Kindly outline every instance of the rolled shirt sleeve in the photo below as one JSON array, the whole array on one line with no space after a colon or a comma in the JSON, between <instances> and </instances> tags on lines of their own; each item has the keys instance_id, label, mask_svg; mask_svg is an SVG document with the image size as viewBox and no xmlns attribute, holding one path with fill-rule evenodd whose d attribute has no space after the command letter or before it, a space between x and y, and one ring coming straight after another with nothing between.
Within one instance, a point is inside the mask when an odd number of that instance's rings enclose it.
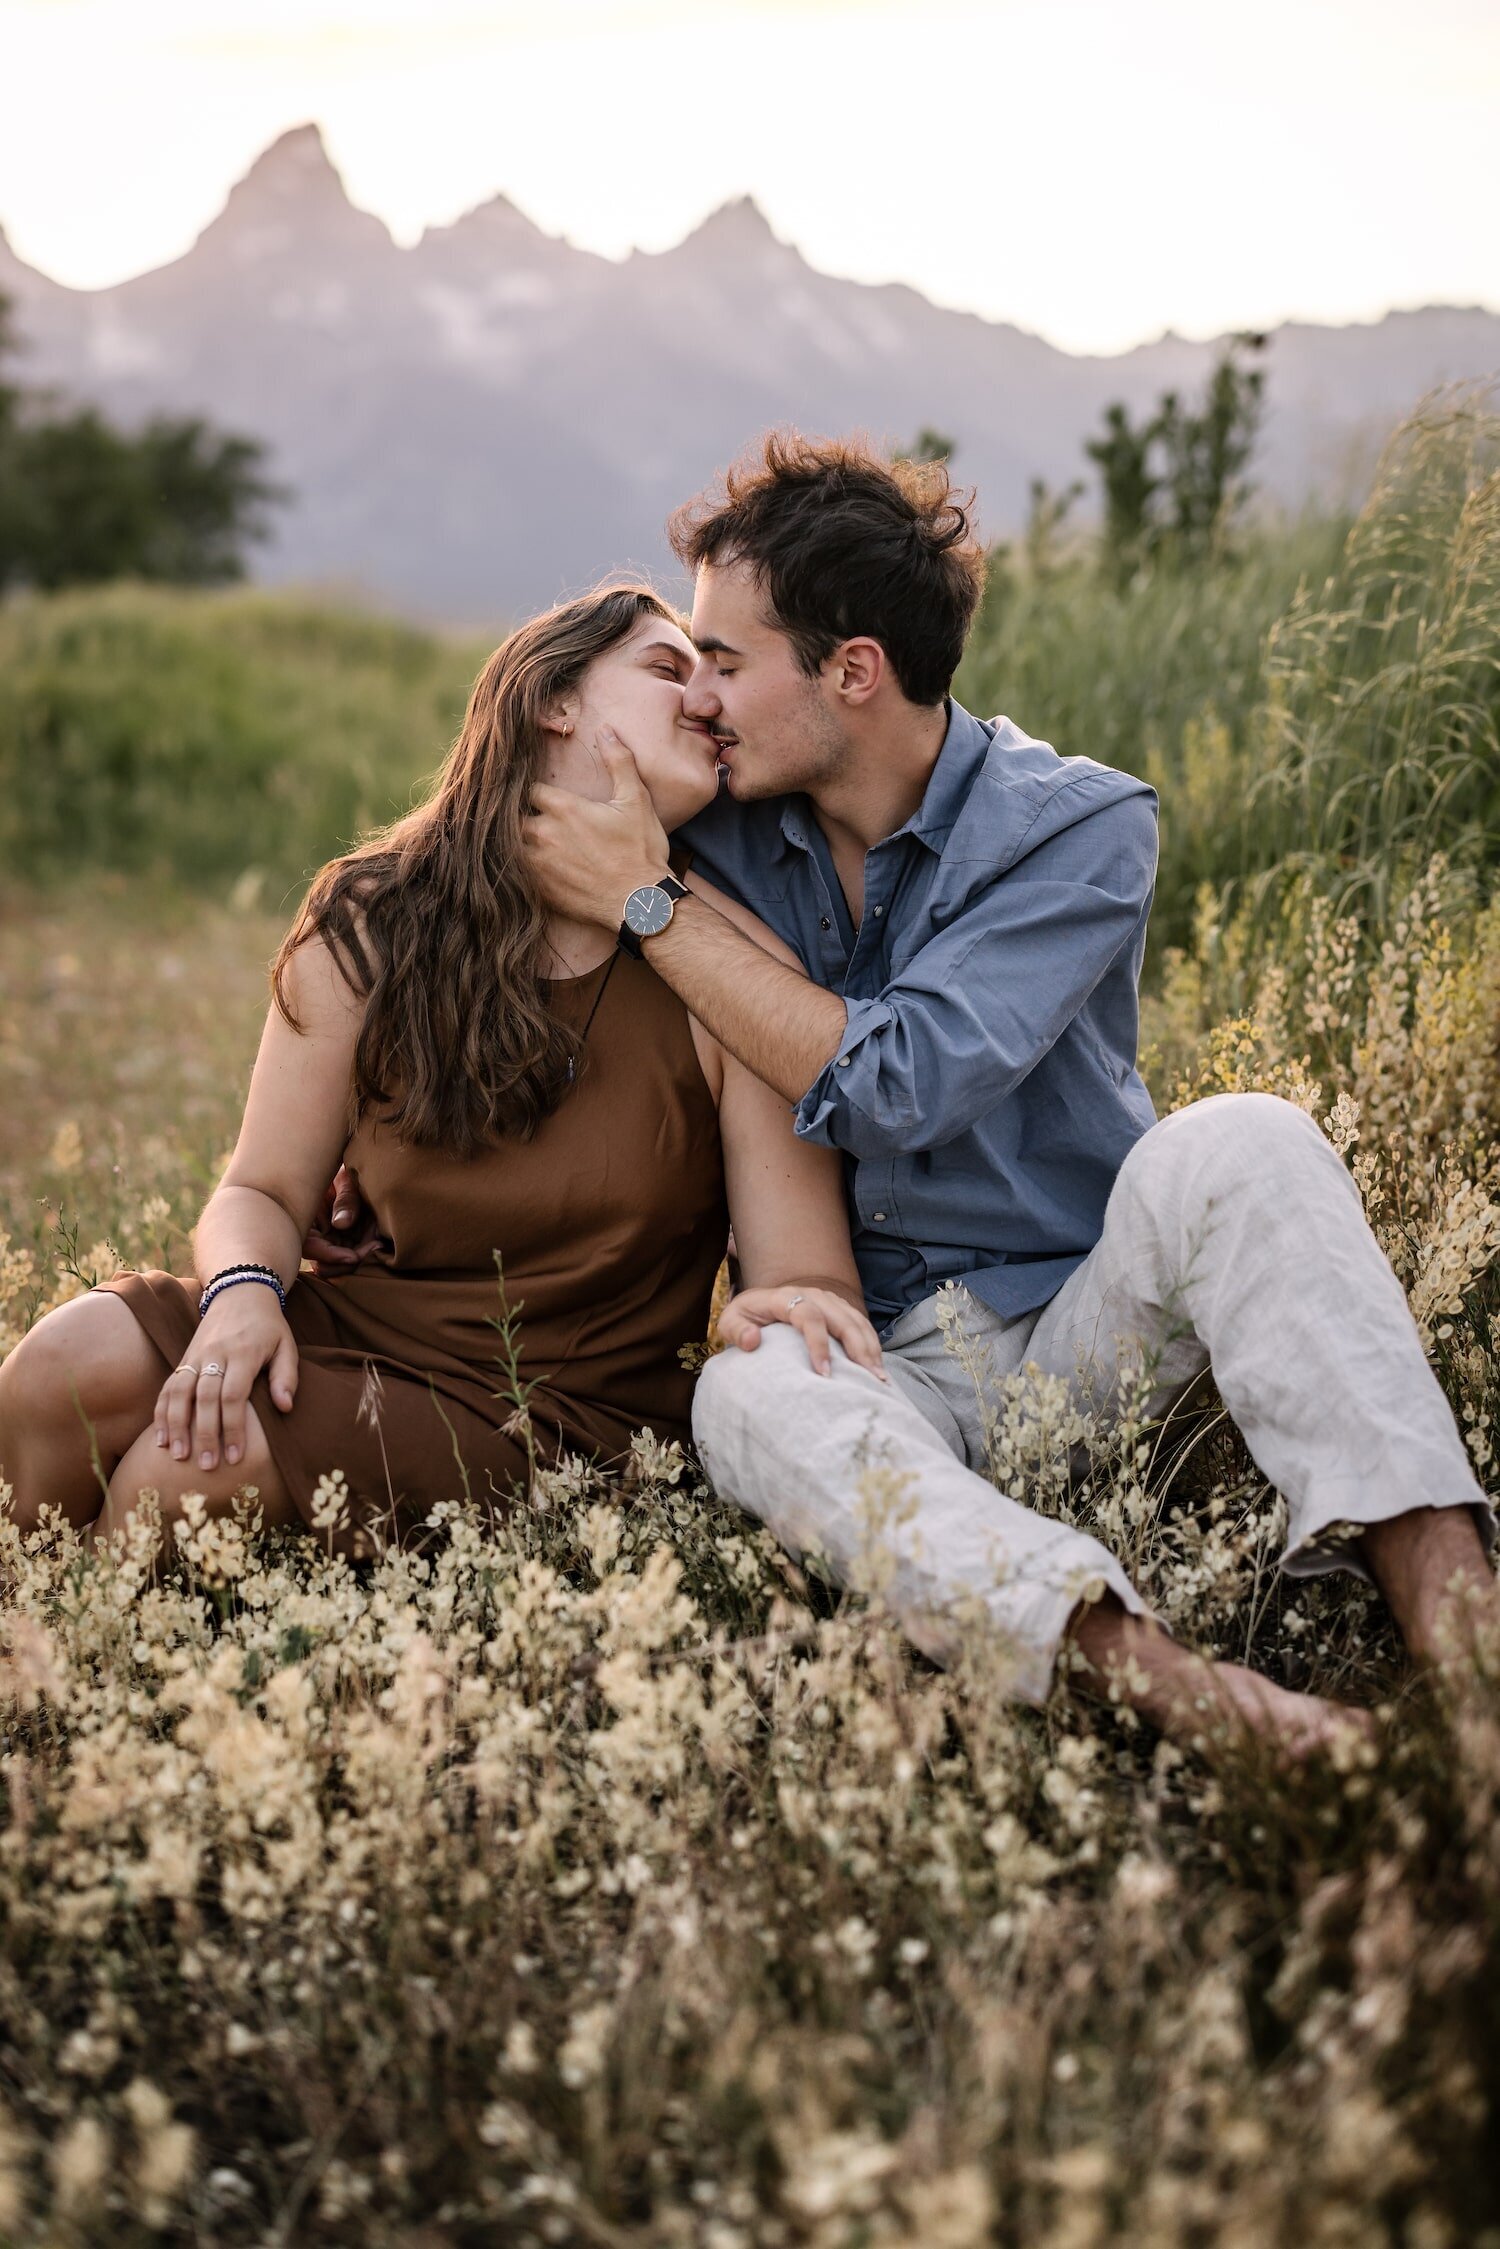
<instances>
[{"instance_id":1,"label":"rolled shirt sleeve","mask_svg":"<svg viewBox=\"0 0 1500 2249\"><path fill-rule=\"evenodd\" d=\"M1046 832L977 889L962 914L920 948L876 997L848 1000L848 1023L838 1050L798 1104L793 1120L799 1136L865 1160L932 1149L958 1137L1015 1089L1057 1041L1117 959L1143 937L1157 864L1156 799L1143 787L1099 801L1087 784L1052 801L1051 817L1033 824Z\"/></svg>"}]
</instances>

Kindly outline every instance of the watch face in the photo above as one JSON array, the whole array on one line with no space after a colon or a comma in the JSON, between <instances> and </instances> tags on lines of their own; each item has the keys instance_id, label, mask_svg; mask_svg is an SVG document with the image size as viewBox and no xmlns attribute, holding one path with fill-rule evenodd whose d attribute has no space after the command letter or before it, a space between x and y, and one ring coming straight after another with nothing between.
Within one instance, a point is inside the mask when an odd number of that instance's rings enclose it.
<instances>
[{"instance_id":1,"label":"watch face","mask_svg":"<svg viewBox=\"0 0 1500 2249\"><path fill-rule=\"evenodd\" d=\"M631 893L625 904L623 918L627 926L636 936L644 938L664 930L673 916L673 900L660 886L653 884L639 888Z\"/></svg>"}]
</instances>

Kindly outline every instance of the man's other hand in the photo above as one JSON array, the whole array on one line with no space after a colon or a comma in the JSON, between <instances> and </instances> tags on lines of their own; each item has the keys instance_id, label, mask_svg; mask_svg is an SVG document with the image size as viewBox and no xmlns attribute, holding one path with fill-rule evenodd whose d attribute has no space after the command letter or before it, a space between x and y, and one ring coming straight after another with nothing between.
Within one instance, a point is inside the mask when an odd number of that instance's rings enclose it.
<instances>
[{"instance_id":1,"label":"man's other hand","mask_svg":"<svg viewBox=\"0 0 1500 2249\"><path fill-rule=\"evenodd\" d=\"M389 1254L374 1213L361 1196L357 1171L343 1165L326 1190L302 1246L302 1257L313 1265L315 1273L322 1278L336 1278L372 1258L382 1262Z\"/></svg>"},{"instance_id":2,"label":"man's other hand","mask_svg":"<svg viewBox=\"0 0 1500 2249\"><path fill-rule=\"evenodd\" d=\"M659 881L670 871L668 841L629 748L612 728L603 727L594 744L611 784L611 796L603 802L540 782L532 788L534 815L525 822L525 846L543 898L555 912L611 930L619 928L626 899L639 886Z\"/></svg>"}]
</instances>

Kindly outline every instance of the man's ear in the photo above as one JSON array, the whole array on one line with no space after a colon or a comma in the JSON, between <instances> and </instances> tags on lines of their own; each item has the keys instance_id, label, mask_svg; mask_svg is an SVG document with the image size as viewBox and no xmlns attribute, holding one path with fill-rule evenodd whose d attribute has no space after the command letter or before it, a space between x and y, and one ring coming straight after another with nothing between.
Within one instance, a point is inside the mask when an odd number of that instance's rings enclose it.
<instances>
[{"instance_id":1,"label":"man's ear","mask_svg":"<svg viewBox=\"0 0 1500 2249\"><path fill-rule=\"evenodd\" d=\"M830 677L837 693L847 705L863 705L874 695L887 675L888 661L882 645L872 638L854 638L840 645L829 659Z\"/></svg>"}]
</instances>

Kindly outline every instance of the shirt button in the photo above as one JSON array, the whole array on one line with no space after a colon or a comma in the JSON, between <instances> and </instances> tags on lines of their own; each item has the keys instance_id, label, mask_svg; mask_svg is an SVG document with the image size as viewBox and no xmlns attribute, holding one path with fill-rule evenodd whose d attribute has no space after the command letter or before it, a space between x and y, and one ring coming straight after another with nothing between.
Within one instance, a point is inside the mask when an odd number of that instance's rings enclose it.
<instances>
[{"instance_id":1,"label":"shirt button","mask_svg":"<svg viewBox=\"0 0 1500 2249\"><path fill-rule=\"evenodd\" d=\"M881 918L884 910L882 906L877 905L872 908L874 918Z\"/></svg>"},{"instance_id":2,"label":"shirt button","mask_svg":"<svg viewBox=\"0 0 1500 2249\"><path fill-rule=\"evenodd\" d=\"M880 1211L875 1211L872 1215L873 1221L877 1223L881 1223L885 1222L887 1213Z\"/></svg>"},{"instance_id":3,"label":"shirt button","mask_svg":"<svg viewBox=\"0 0 1500 2249\"><path fill-rule=\"evenodd\" d=\"M827 933L831 928L831 921L828 916L820 917L820 930Z\"/></svg>"},{"instance_id":4,"label":"shirt button","mask_svg":"<svg viewBox=\"0 0 1500 2249\"><path fill-rule=\"evenodd\" d=\"M847 1054L841 1055L837 1058L837 1066L843 1068L849 1066L850 1057Z\"/></svg>"}]
</instances>

